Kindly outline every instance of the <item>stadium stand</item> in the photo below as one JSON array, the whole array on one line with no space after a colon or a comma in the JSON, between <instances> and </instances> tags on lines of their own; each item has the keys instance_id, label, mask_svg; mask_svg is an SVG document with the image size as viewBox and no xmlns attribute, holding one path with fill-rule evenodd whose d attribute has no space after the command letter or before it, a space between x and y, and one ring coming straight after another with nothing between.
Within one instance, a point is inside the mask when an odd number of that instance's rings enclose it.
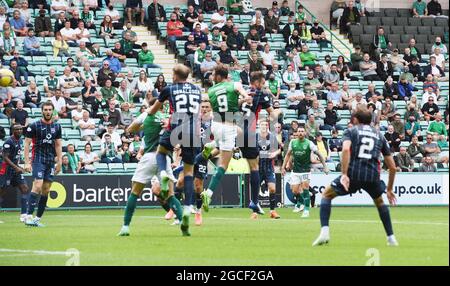
<instances>
[{"instance_id":1,"label":"stadium stand","mask_svg":"<svg viewBox=\"0 0 450 286\"><path fill-rule=\"evenodd\" d=\"M213 62L220 61L229 65L232 80L241 82L241 74L252 53L258 54L259 67L267 74L268 89L273 96L273 104L284 112L280 122L282 127L277 134L283 146L287 146L295 124L317 125L325 140L338 142L345 128L350 127L351 111L359 104L373 103L376 107L375 115L390 111L400 116L400 123L393 121L394 116L381 120L375 116L374 123L384 134L392 124L401 141L400 146L408 147L413 134L424 140L421 157L436 151L434 159L438 171L448 172L448 18L413 18L409 9L386 8L360 18L359 24L350 26L348 36L352 44L361 46L364 52L370 52L374 71L385 70L385 64L373 56L373 42L379 26L383 26L387 37L392 45L383 49L387 54L399 49L402 60L392 71L393 84L388 84L380 80L365 81L363 74L353 60L355 55L349 59L335 47L332 33L325 24L313 25L315 17L308 11L307 16L310 20L306 30L321 27L325 41L314 40L306 33L300 35L300 46L294 46L295 38L291 34L302 22L295 13L300 2L291 3L292 14L283 15L278 8L260 7L262 11L272 11L277 20L265 14L261 15L266 23L275 22L278 26L277 33L262 24L261 33L252 14L230 13L230 7L225 7L223 16L218 10L201 14L204 20L195 13L193 28L199 23L200 33L194 33L188 28L179 28L175 35L167 29L171 14L181 23L187 24L188 8L186 4L174 5L158 1L166 15L157 21L146 15L147 25L178 61L193 67L196 72L192 80L203 87L205 92L211 83L202 64L207 53L211 53ZM17 100L25 102L24 108L30 121L40 119L39 103L51 100L58 106L58 121L63 126L64 152L68 144L73 144L82 158L86 141L82 141L79 125L75 119L78 102L82 102L82 109L87 110L95 128L95 135L101 137L111 124L116 127L114 133L121 145L128 145L128 150L119 149L117 157L121 163L100 163L100 156L91 169L82 168L86 173L95 170L99 173L132 173L138 160L136 156L139 145L135 142L140 138L125 132L123 118L133 119L140 114L150 98L157 95L163 86L171 83L171 78L163 71L171 65L157 66L151 57L145 59L148 66L144 68L140 45L129 39L124 26L124 4L111 1L112 11L107 7L85 10L83 1L68 1L66 13L57 20L53 10L44 10L45 17L49 17L54 36L42 37L39 33L35 33L42 52L47 56L25 55L23 47L29 36L20 36L10 24L15 10L26 11L29 17L27 27L37 29L34 23L40 16L40 9L27 8L28 2L19 0L9 7L0 8L1 37L0 52L3 68L9 68L12 62L18 62L18 68L14 70L17 81L11 88L0 88L1 107L0 124L8 137L13 119L11 115L17 108ZM222 17L238 27L244 38L260 43L264 32L266 41L254 50L249 47L231 51L225 46L222 52L219 47L229 32L225 23L211 21ZM61 21L76 22L73 11L78 11L85 24L92 22L91 28L87 29L90 39L86 48L80 47L81 39L74 39L62 29L63 41L53 28ZM300 80L296 87L302 99L294 105L290 101L291 91L282 76L290 65L299 76ZM442 75L430 61L431 50L438 36L441 40L443 62L438 64L442 70ZM410 62L411 56L403 53L410 45L410 39L415 39L417 51L411 51L412 56L420 53L419 65L422 71L418 74L413 73ZM339 148L329 150L328 163L332 170L339 170ZM80 83L77 87L66 86L69 95L56 95L55 87L75 78ZM424 107L424 92L430 85L436 105ZM446 128L428 129L435 119L435 113L440 113ZM194 57L189 57L186 42L189 34L194 34ZM316 100L318 104L317 114L312 112L317 123L308 122L307 116ZM337 91L323 84L324 79L336 77ZM424 142L427 133L435 135L437 149ZM100 153L103 143L99 140L92 140L92 151ZM208 46L205 51L197 51L197 44L203 40ZM223 26L216 38L212 37L214 25ZM428 82L423 70L429 70L436 76ZM385 110L387 97L393 99L392 110ZM67 53L53 54L60 43ZM165 75L167 81L154 86L160 75ZM114 36L101 36L114 26ZM258 32L256 38L252 38L249 31L254 27ZM405 115L417 112L414 123ZM112 24L108 23L109 15L120 14L119 21L111 16ZM107 98L115 97L112 107L108 105ZM30 88L32 80L37 84L37 91ZM331 110L326 110L328 101L334 102ZM377 97L367 88L372 83ZM266 43L269 47L269 53L262 52ZM332 125L332 129L326 129L324 121ZM282 31L288 31L287 42ZM69 73L64 76L64 71L69 65ZM147 5L144 9L146 14L151 10ZM330 70L335 63L337 73ZM128 107L123 107L122 102L128 102ZM212 49L214 41L220 44ZM53 69L56 77L49 75ZM303 45L309 49L301 51ZM448 9L442 12L448 16ZM315 141L315 134L309 137ZM74 172L72 167L66 172ZM387 58L391 64L391 55Z\"/></svg>"}]
</instances>

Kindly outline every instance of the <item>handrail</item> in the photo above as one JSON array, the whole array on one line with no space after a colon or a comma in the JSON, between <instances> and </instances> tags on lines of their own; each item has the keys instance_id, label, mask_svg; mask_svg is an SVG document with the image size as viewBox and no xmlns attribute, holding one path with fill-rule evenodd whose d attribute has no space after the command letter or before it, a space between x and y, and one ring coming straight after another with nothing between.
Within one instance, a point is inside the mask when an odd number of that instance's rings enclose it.
<instances>
[{"instance_id":1,"label":"handrail","mask_svg":"<svg viewBox=\"0 0 450 286\"><path fill-rule=\"evenodd\" d=\"M319 20L319 23L322 28L330 33L331 39L330 39L332 47L338 51L347 61L351 60L339 49L333 44L333 38L334 38L346 48L350 53L351 54L352 53L352 49L339 38L336 36L334 34L328 27L326 24ZM295 14L298 9L298 6L301 4L303 7L305 11L310 17L313 22L317 17L308 9L301 3L300 2L300 0L296 0L295 3Z\"/></svg>"}]
</instances>

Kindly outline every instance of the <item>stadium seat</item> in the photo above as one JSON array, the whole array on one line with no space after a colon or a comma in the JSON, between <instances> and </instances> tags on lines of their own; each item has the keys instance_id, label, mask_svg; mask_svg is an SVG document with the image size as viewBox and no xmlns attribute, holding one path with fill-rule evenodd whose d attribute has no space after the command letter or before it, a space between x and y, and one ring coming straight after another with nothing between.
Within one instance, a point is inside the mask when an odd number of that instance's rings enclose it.
<instances>
[{"instance_id":1,"label":"stadium seat","mask_svg":"<svg viewBox=\"0 0 450 286\"><path fill-rule=\"evenodd\" d=\"M404 8L399 8L401 9L397 9L398 13L398 16L404 18L411 17L412 14L410 9Z\"/></svg>"},{"instance_id":2,"label":"stadium seat","mask_svg":"<svg viewBox=\"0 0 450 286\"><path fill-rule=\"evenodd\" d=\"M415 26L406 26L404 27L405 33L405 34L409 34L413 35L417 34L417 27Z\"/></svg>"},{"instance_id":3,"label":"stadium seat","mask_svg":"<svg viewBox=\"0 0 450 286\"><path fill-rule=\"evenodd\" d=\"M109 169L111 173L123 173L124 171L124 167L122 163L112 163L108 164Z\"/></svg>"},{"instance_id":4,"label":"stadium seat","mask_svg":"<svg viewBox=\"0 0 450 286\"><path fill-rule=\"evenodd\" d=\"M383 17L382 20L382 25L385 26L394 26L395 24L395 18L393 17Z\"/></svg>"},{"instance_id":5,"label":"stadium seat","mask_svg":"<svg viewBox=\"0 0 450 286\"><path fill-rule=\"evenodd\" d=\"M398 12L397 9L393 8L385 8L384 11L384 16L389 17L393 17L393 18L398 16Z\"/></svg>"},{"instance_id":6,"label":"stadium seat","mask_svg":"<svg viewBox=\"0 0 450 286\"><path fill-rule=\"evenodd\" d=\"M109 165L105 163L101 163L95 162L94 164L95 170L96 168L97 173L110 173L110 171L108 166Z\"/></svg>"},{"instance_id":7,"label":"stadium seat","mask_svg":"<svg viewBox=\"0 0 450 286\"><path fill-rule=\"evenodd\" d=\"M389 36L390 39L393 34L395 34L400 35L404 33L404 27L402 26L391 26L390 31L391 34Z\"/></svg>"},{"instance_id":8,"label":"stadium seat","mask_svg":"<svg viewBox=\"0 0 450 286\"><path fill-rule=\"evenodd\" d=\"M414 35L412 34L403 34L399 37L401 38L401 42L404 43L409 43L410 39L414 38Z\"/></svg>"},{"instance_id":9,"label":"stadium seat","mask_svg":"<svg viewBox=\"0 0 450 286\"><path fill-rule=\"evenodd\" d=\"M367 25L363 27L364 30L364 34L372 34L372 35L376 34L377 28L377 26L371 25Z\"/></svg>"},{"instance_id":10,"label":"stadium seat","mask_svg":"<svg viewBox=\"0 0 450 286\"><path fill-rule=\"evenodd\" d=\"M422 19L422 24L423 26L427 26L430 27L435 26L435 19L433 18L422 18L421 21Z\"/></svg>"},{"instance_id":11,"label":"stadium seat","mask_svg":"<svg viewBox=\"0 0 450 286\"><path fill-rule=\"evenodd\" d=\"M381 25L381 18L379 17L369 17L368 20L368 25L373 25L377 26Z\"/></svg>"},{"instance_id":12,"label":"stadium seat","mask_svg":"<svg viewBox=\"0 0 450 286\"><path fill-rule=\"evenodd\" d=\"M404 17L399 17L395 19L395 24L398 26L407 26L409 25L408 20L408 18Z\"/></svg>"},{"instance_id":13,"label":"stadium seat","mask_svg":"<svg viewBox=\"0 0 450 286\"><path fill-rule=\"evenodd\" d=\"M408 24L411 26L421 26L422 24L421 20L420 18L412 17L410 18L408 18Z\"/></svg>"}]
</instances>

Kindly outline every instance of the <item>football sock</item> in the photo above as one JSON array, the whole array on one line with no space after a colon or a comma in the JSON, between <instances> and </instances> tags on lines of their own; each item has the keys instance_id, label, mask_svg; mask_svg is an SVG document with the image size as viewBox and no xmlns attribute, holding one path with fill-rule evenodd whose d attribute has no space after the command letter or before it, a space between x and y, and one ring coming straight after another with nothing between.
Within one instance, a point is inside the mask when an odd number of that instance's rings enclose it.
<instances>
[{"instance_id":1,"label":"football sock","mask_svg":"<svg viewBox=\"0 0 450 286\"><path fill-rule=\"evenodd\" d=\"M26 214L27 212L27 206L28 198L28 194L22 194L21 197L21 214Z\"/></svg>"},{"instance_id":2,"label":"football sock","mask_svg":"<svg viewBox=\"0 0 450 286\"><path fill-rule=\"evenodd\" d=\"M294 194L295 204L296 207L301 207L299 206L304 204L304 200L302 194L300 193L296 194Z\"/></svg>"},{"instance_id":3,"label":"football sock","mask_svg":"<svg viewBox=\"0 0 450 286\"><path fill-rule=\"evenodd\" d=\"M39 200L37 212L36 217L41 218L45 210L47 204L48 196L41 195L41 196Z\"/></svg>"},{"instance_id":4,"label":"football sock","mask_svg":"<svg viewBox=\"0 0 450 286\"><path fill-rule=\"evenodd\" d=\"M310 193L311 195L310 194L311 207L314 207L315 205L315 201L316 197L315 193Z\"/></svg>"},{"instance_id":5,"label":"football sock","mask_svg":"<svg viewBox=\"0 0 450 286\"><path fill-rule=\"evenodd\" d=\"M180 201L182 200L183 188L181 188L175 187L175 191L174 193L176 198Z\"/></svg>"},{"instance_id":6,"label":"football sock","mask_svg":"<svg viewBox=\"0 0 450 286\"><path fill-rule=\"evenodd\" d=\"M213 192L215 191L225 172L225 169L221 167L218 167L216 170L216 171L209 184L208 189L212 191Z\"/></svg>"},{"instance_id":7,"label":"football sock","mask_svg":"<svg viewBox=\"0 0 450 286\"><path fill-rule=\"evenodd\" d=\"M258 202L258 198L260 186L260 178L259 171L251 171L250 175L251 191L251 201L255 204L259 203Z\"/></svg>"},{"instance_id":8,"label":"football sock","mask_svg":"<svg viewBox=\"0 0 450 286\"><path fill-rule=\"evenodd\" d=\"M158 152L156 155L156 159L158 168L160 172L163 171L165 171L167 167L167 163L166 154L163 154Z\"/></svg>"},{"instance_id":9,"label":"football sock","mask_svg":"<svg viewBox=\"0 0 450 286\"><path fill-rule=\"evenodd\" d=\"M202 206L202 200L200 194L201 193L195 193L196 203L197 210L198 208L199 210Z\"/></svg>"},{"instance_id":10,"label":"football sock","mask_svg":"<svg viewBox=\"0 0 450 286\"><path fill-rule=\"evenodd\" d=\"M193 180L193 176L185 176L184 179L184 192L185 196L184 205L188 206L194 203L194 191Z\"/></svg>"},{"instance_id":11,"label":"football sock","mask_svg":"<svg viewBox=\"0 0 450 286\"><path fill-rule=\"evenodd\" d=\"M125 226L129 226L130 223L136 207L138 197L136 194L132 193L131 193L128 199L125 210L124 220L124 224Z\"/></svg>"},{"instance_id":12,"label":"football sock","mask_svg":"<svg viewBox=\"0 0 450 286\"><path fill-rule=\"evenodd\" d=\"M179 220L180 219L182 218L183 210L183 209L180 202L176 197L172 196L168 199L169 207L173 210Z\"/></svg>"},{"instance_id":13,"label":"football sock","mask_svg":"<svg viewBox=\"0 0 450 286\"><path fill-rule=\"evenodd\" d=\"M274 210L275 208L276 203L275 202L275 193L270 193L269 196L269 202L270 210Z\"/></svg>"},{"instance_id":14,"label":"football sock","mask_svg":"<svg viewBox=\"0 0 450 286\"><path fill-rule=\"evenodd\" d=\"M31 192L28 199L27 209L27 213L28 215L32 215L36 206L39 196L39 194L32 192Z\"/></svg>"},{"instance_id":15,"label":"football sock","mask_svg":"<svg viewBox=\"0 0 450 286\"><path fill-rule=\"evenodd\" d=\"M304 202L306 212L307 211L309 211L310 207L310 196L309 189L305 189L304 191L303 189L303 194L302 194Z\"/></svg>"},{"instance_id":16,"label":"football sock","mask_svg":"<svg viewBox=\"0 0 450 286\"><path fill-rule=\"evenodd\" d=\"M383 204L382 206L378 208L379 215L385 229L387 236L389 236L393 235L393 230L391 221L390 214L388 206Z\"/></svg>"},{"instance_id":17,"label":"football sock","mask_svg":"<svg viewBox=\"0 0 450 286\"><path fill-rule=\"evenodd\" d=\"M328 227L329 225L329 221L331 213L331 200L327 198L323 198L321 199L320 210L320 218L321 226L324 227Z\"/></svg>"}]
</instances>

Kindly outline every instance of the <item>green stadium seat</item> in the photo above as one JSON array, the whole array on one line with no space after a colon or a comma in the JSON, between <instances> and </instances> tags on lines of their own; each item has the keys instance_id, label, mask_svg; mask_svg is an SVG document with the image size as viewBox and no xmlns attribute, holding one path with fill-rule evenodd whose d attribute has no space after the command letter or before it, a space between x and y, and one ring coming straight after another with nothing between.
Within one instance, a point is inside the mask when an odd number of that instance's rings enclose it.
<instances>
[{"instance_id":1,"label":"green stadium seat","mask_svg":"<svg viewBox=\"0 0 450 286\"><path fill-rule=\"evenodd\" d=\"M110 172L111 173L123 173L124 171L124 167L122 163L112 163L108 164Z\"/></svg>"},{"instance_id":2,"label":"green stadium seat","mask_svg":"<svg viewBox=\"0 0 450 286\"><path fill-rule=\"evenodd\" d=\"M94 164L95 170L96 168L97 173L110 173L109 166L108 168L108 164L104 163L100 163L96 162Z\"/></svg>"},{"instance_id":3,"label":"green stadium seat","mask_svg":"<svg viewBox=\"0 0 450 286\"><path fill-rule=\"evenodd\" d=\"M63 129L63 135L67 140L74 139L80 139L80 131L77 129Z\"/></svg>"}]
</instances>

